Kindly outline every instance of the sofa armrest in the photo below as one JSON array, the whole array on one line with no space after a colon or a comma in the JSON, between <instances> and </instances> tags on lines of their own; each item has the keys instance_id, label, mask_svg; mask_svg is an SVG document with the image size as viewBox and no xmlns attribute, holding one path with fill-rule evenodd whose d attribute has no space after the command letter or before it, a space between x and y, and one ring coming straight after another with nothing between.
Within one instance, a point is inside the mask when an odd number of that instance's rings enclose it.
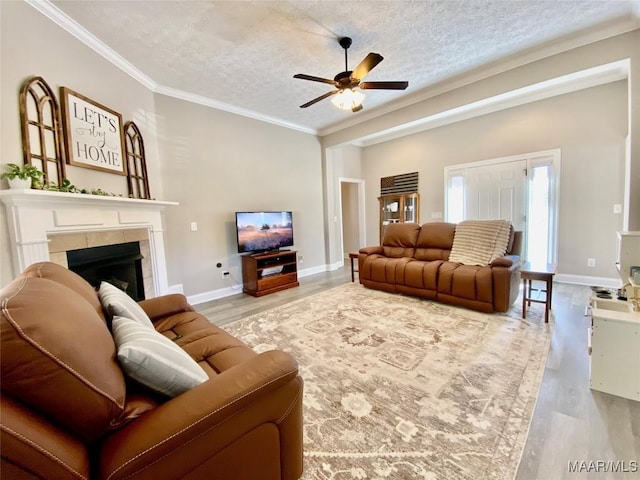
<instances>
[{"instance_id":1,"label":"sofa armrest","mask_svg":"<svg viewBox=\"0 0 640 480\"><path fill-rule=\"evenodd\" d=\"M281 351L269 351L260 354L245 362L235 366L193 389L171 400L109 436L103 443L100 456L102 478L109 480L129 478L180 478L215 455L223 449L260 425L284 422L291 411L302 412L294 407L297 402L301 404L302 380L298 375L297 363L289 353ZM302 427L300 423L300 443Z\"/></svg>"},{"instance_id":2,"label":"sofa armrest","mask_svg":"<svg viewBox=\"0 0 640 480\"><path fill-rule=\"evenodd\" d=\"M153 321L172 315L183 312L194 311L193 307L188 303L186 297L181 294L170 294L141 301L138 303L149 317Z\"/></svg>"},{"instance_id":3,"label":"sofa armrest","mask_svg":"<svg viewBox=\"0 0 640 480\"><path fill-rule=\"evenodd\" d=\"M0 396L0 410L1 414L0 437L2 448L2 458L0 468L2 478L29 478L52 478L64 480L77 480L81 478L89 478L90 466L88 449L82 442L31 409L10 397L3 392Z\"/></svg>"},{"instance_id":4,"label":"sofa armrest","mask_svg":"<svg viewBox=\"0 0 640 480\"><path fill-rule=\"evenodd\" d=\"M375 254L383 254L383 247L381 246L373 246L369 247L364 247L359 250L359 253L362 254L370 255Z\"/></svg>"},{"instance_id":5,"label":"sofa armrest","mask_svg":"<svg viewBox=\"0 0 640 480\"><path fill-rule=\"evenodd\" d=\"M495 267L520 267L520 257L516 255L509 255L494 259L490 264L490 266Z\"/></svg>"}]
</instances>

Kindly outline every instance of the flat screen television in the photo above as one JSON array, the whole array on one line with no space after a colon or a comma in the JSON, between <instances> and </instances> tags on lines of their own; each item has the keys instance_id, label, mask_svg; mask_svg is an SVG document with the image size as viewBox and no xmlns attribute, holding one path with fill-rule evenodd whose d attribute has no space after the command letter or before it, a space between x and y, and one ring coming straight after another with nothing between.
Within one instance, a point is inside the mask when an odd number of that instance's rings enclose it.
<instances>
[{"instance_id":1,"label":"flat screen television","mask_svg":"<svg viewBox=\"0 0 640 480\"><path fill-rule=\"evenodd\" d=\"M288 211L271 211L267 212L236 212L236 225L238 249L238 253L250 253L270 251L279 249L285 247L293 246L294 239L293 235L292 212Z\"/></svg>"}]
</instances>

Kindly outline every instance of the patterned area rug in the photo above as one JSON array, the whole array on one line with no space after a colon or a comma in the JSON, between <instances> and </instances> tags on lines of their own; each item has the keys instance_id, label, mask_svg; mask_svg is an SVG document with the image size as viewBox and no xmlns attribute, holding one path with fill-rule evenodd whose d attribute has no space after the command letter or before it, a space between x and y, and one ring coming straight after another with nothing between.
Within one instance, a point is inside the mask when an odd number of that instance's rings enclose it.
<instances>
[{"instance_id":1,"label":"patterned area rug","mask_svg":"<svg viewBox=\"0 0 640 480\"><path fill-rule=\"evenodd\" d=\"M549 348L550 332L542 319L541 309L532 304L527 320L522 320L519 301L507 315L490 315L419 299L367 289L352 282L224 326L226 330L242 339L259 352L276 348L290 352L297 360L305 382L304 413L305 479L511 479L515 474L526 438Z\"/></svg>"}]
</instances>

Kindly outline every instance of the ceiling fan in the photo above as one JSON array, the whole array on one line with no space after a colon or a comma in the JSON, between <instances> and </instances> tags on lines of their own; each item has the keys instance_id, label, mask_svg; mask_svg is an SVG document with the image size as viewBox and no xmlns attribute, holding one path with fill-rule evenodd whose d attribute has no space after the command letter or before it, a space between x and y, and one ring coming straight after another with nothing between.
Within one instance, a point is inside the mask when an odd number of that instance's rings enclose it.
<instances>
[{"instance_id":1,"label":"ceiling fan","mask_svg":"<svg viewBox=\"0 0 640 480\"><path fill-rule=\"evenodd\" d=\"M362 89L405 90L408 86L408 81L391 81L363 82L362 79L375 67L384 59L379 53L369 53L353 71L348 70L347 55L347 51L352 43L352 39L348 37L343 37L339 39L340 46L345 50L345 71L338 73L333 80L304 74L295 74L294 78L330 84L336 87L336 90L328 92L300 106L300 108L306 108L324 99L335 95L331 102L339 108L356 112L362 109L363 94L355 89L358 87Z\"/></svg>"}]
</instances>

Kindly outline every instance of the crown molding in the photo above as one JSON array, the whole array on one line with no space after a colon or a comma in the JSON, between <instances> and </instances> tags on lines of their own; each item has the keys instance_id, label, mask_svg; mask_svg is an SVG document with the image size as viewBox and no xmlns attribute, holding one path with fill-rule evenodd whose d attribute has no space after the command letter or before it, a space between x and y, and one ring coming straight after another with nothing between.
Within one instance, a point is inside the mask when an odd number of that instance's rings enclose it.
<instances>
[{"instance_id":1,"label":"crown molding","mask_svg":"<svg viewBox=\"0 0 640 480\"><path fill-rule=\"evenodd\" d=\"M28 4L86 45L150 90L154 90L158 84L138 69L132 64L122 57L70 17L59 9L48 0L23 0Z\"/></svg>"},{"instance_id":2,"label":"crown molding","mask_svg":"<svg viewBox=\"0 0 640 480\"><path fill-rule=\"evenodd\" d=\"M343 121L325 128L315 129L283 120L185 91L161 85L156 82L118 54L48 0L23 0L28 4L134 79L153 92L302 132L322 137L368 121L373 119L504 72L542 59L569 50L640 28L640 2L636 3L634 13L621 18L615 19L591 29L548 42L544 47L533 47L467 73L426 88L404 98L369 111L360 112L357 118ZM355 145L364 145L378 142L388 134L400 136L400 130L420 128L429 123L432 117L357 139L350 142ZM450 111L437 114L449 118ZM473 105L459 108L474 110ZM517 93L526 89L517 89ZM403 134L413 133L409 130ZM414 123L422 123L418 127Z\"/></svg>"},{"instance_id":3,"label":"crown molding","mask_svg":"<svg viewBox=\"0 0 640 480\"><path fill-rule=\"evenodd\" d=\"M602 65L554 78L457 107L361 137L349 143L360 147L364 147L412 134L484 115L521 105L625 79L629 77L630 60L626 59Z\"/></svg>"},{"instance_id":4,"label":"crown molding","mask_svg":"<svg viewBox=\"0 0 640 480\"><path fill-rule=\"evenodd\" d=\"M169 87L158 85L154 90L155 93L194 103L235 114L280 126L310 134L317 135L317 130L289 122L273 117L215 100L210 98L176 89Z\"/></svg>"},{"instance_id":5,"label":"crown molding","mask_svg":"<svg viewBox=\"0 0 640 480\"><path fill-rule=\"evenodd\" d=\"M507 57L427 87L401 99L369 111L359 112L359 118L345 120L325 128L320 128L318 135L322 137L368 121L373 119L437 96L480 81L516 68L577 48L599 41L636 30L640 27L640 1L638 1L638 13L615 19L588 30L575 33L549 42L545 45L530 48L513 54Z\"/></svg>"},{"instance_id":6,"label":"crown molding","mask_svg":"<svg viewBox=\"0 0 640 480\"><path fill-rule=\"evenodd\" d=\"M73 36L154 93L165 95L209 107L272 124L314 135L318 134L317 130L301 125L289 122L270 116L215 100L210 98L184 91L161 85L153 80L125 59L53 4L48 0L23 0L28 4Z\"/></svg>"}]
</instances>

